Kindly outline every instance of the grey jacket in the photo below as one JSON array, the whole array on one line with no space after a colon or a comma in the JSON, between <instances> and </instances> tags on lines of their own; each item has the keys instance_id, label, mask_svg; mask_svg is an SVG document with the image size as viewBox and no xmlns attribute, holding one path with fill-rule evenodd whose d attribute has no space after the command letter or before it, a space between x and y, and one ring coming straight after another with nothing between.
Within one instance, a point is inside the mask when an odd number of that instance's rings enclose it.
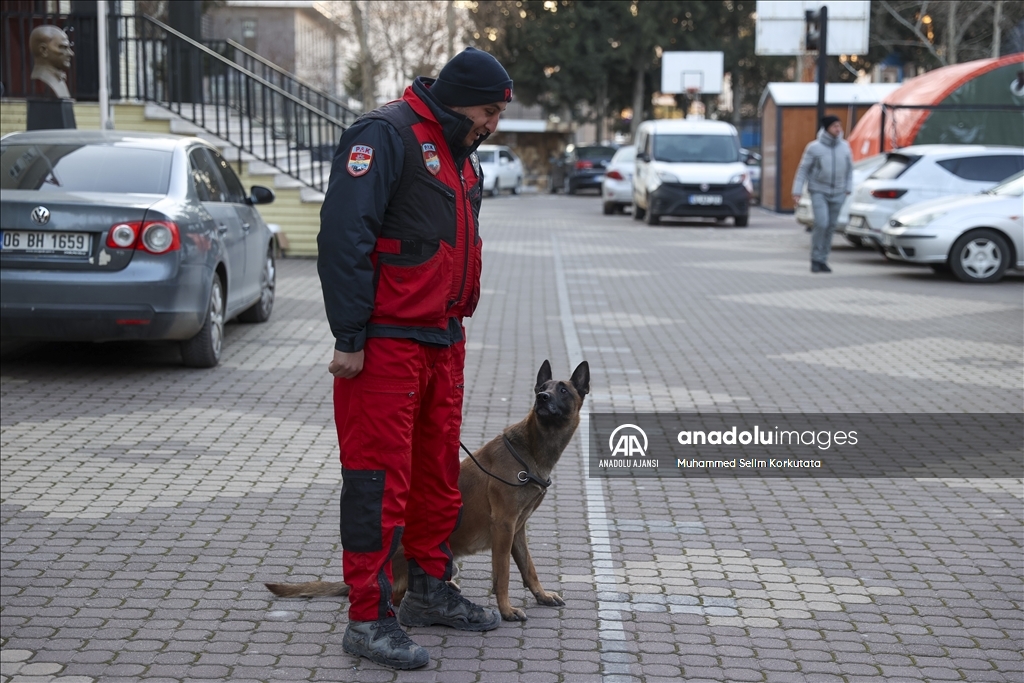
<instances>
[{"instance_id":1,"label":"grey jacket","mask_svg":"<svg viewBox=\"0 0 1024 683\"><path fill-rule=\"evenodd\" d=\"M811 142L806 146L793 183L792 194L801 195L806 182L810 192L834 195L849 193L853 190L853 168L852 153L849 145L843 138L836 138L821 128L816 140Z\"/></svg>"}]
</instances>

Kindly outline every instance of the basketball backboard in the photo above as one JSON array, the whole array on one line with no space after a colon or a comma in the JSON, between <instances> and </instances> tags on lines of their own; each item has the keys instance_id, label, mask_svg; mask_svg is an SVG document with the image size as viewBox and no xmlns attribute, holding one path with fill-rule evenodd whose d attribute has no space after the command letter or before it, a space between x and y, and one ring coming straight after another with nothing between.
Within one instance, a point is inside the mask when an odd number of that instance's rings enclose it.
<instances>
[{"instance_id":1,"label":"basketball backboard","mask_svg":"<svg viewBox=\"0 0 1024 683\"><path fill-rule=\"evenodd\" d=\"M702 94L721 94L724 74L724 52L702 52L678 51L676 52L663 52L662 57L662 75L660 92L667 94L677 94L696 91Z\"/></svg>"},{"instance_id":2,"label":"basketball backboard","mask_svg":"<svg viewBox=\"0 0 1024 683\"><path fill-rule=\"evenodd\" d=\"M828 7L828 19L826 51L828 55L867 55L869 44L870 0L756 0L756 36L755 51L757 55L774 56L798 55L806 52L804 43L806 34L805 11L818 11L823 5Z\"/></svg>"}]
</instances>

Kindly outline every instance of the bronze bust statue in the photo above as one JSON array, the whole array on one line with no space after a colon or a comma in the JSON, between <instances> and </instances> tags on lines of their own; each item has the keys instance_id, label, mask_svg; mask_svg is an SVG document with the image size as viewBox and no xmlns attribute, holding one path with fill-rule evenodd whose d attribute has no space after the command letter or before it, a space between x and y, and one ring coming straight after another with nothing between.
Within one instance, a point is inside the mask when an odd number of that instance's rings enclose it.
<instances>
[{"instance_id":1,"label":"bronze bust statue","mask_svg":"<svg viewBox=\"0 0 1024 683\"><path fill-rule=\"evenodd\" d=\"M67 71L71 64L71 59L74 55L67 34L57 26L43 25L34 29L30 35L30 48L34 61L31 79L40 81L48 87L57 98L71 98L67 83Z\"/></svg>"}]
</instances>

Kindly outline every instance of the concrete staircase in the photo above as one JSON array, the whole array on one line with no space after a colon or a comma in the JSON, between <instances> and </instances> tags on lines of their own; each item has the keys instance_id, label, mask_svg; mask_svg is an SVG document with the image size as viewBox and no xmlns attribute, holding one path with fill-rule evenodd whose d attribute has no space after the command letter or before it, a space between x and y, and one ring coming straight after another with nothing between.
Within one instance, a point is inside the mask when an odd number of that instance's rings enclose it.
<instances>
[{"instance_id":1,"label":"concrete staircase","mask_svg":"<svg viewBox=\"0 0 1024 683\"><path fill-rule=\"evenodd\" d=\"M286 256L315 256L317 251L316 238L319 228L319 215L324 193L309 187L298 178L313 182L329 178L331 160L313 159L310 150L290 150L287 140L275 139L257 125L251 127L234 116L222 116L219 122L212 107L205 110L207 127L220 132L223 137L192 123L164 108L152 103L118 103L113 106L114 129L197 136L218 147L238 173L241 160L240 178L245 186L262 185L274 190L276 197L274 204L260 206L259 211L266 221L278 225L280 242ZM0 104L0 135L26 129L26 103L22 100L4 100ZM99 108L96 103L75 103L75 115L78 128L98 130L100 126ZM225 139L229 134L234 137L243 132L253 140L253 154L241 151ZM268 159L278 158L276 166L257 157Z\"/></svg>"}]
</instances>

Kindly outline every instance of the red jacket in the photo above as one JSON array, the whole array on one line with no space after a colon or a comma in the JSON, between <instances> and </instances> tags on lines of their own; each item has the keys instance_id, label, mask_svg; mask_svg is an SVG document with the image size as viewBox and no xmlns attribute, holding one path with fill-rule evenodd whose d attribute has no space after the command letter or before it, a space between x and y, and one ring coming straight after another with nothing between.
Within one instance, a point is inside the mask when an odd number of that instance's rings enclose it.
<instances>
[{"instance_id":1,"label":"red jacket","mask_svg":"<svg viewBox=\"0 0 1024 683\"><path fill-rule=\"evenodd\" d=\"M321 214L318 264L329 321L339 350L352 352L361 349L367 337L406 337L432 344L448 345L461 340L461 318L472 314L479 299L482 243L479 234L479 212L482 193L482 181L473 148L460 145L471 127L470 120L438 105L429 95L430 80L418 79L402 98L363 116L342 135Z\"/></svg>"}]
</instances>

